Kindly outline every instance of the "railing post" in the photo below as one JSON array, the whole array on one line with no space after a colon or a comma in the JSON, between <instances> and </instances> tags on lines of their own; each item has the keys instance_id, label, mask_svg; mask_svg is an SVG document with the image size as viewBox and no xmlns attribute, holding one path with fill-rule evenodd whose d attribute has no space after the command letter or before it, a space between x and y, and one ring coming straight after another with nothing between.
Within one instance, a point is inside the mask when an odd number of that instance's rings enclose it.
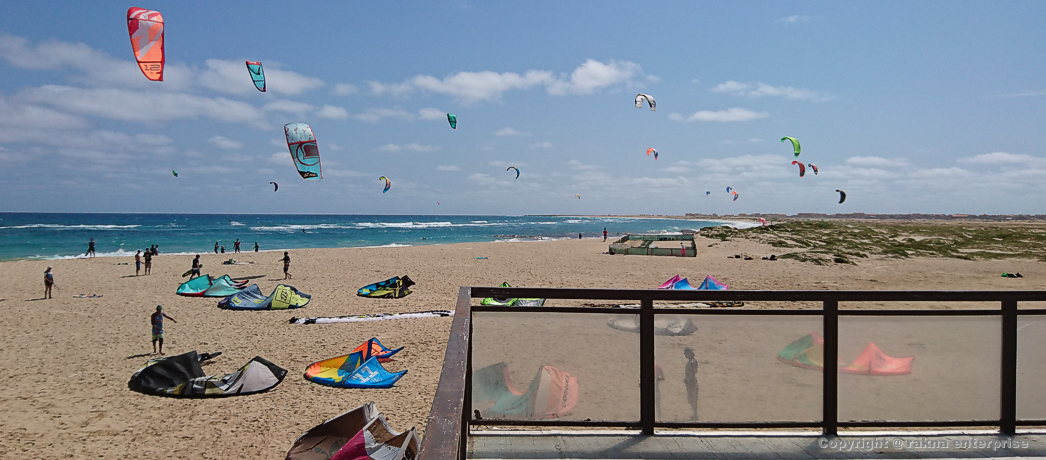
<instances>
[{"instance_id":1,"label":"railing post","mask_svg":"<svg viewBox=\"0 0 1046 460\"><path fill-rule=\"evenodd\" d=\"M1001 370L1000 383L1001 389L1000 412L1000 431L1002 435L1013 436L1016 430L1016 418L1017 356L1017 301L1002 301L1002 307L1001 326L1002 330L1001 359Z\"/></svg>"},{"instance_id":2,"label":"railing post","mask_svg":"<svg viewBox=\"0 0 1046 460\"><path fill-rule=\"evenodd\" d=\"M838 432L838 307L838 301L823 301L823 326L824 340L823 357L824 361L823 374L823 396L822 400L823 416L823 436L836 436Z\"/></svg>"},{"instance_id":3,"label":"railing post","mask_svg":"<svg viewBox=\"0 0 1046 460\"><path fill-rule=\"evenodd\" d=\"M653 299L648 297L641 300L640 319L640 378L641 404L640 411L642 432L646 435L653 435L656 416L655 407L655 362L654 325Z\"/></svg>"}]
</instances>

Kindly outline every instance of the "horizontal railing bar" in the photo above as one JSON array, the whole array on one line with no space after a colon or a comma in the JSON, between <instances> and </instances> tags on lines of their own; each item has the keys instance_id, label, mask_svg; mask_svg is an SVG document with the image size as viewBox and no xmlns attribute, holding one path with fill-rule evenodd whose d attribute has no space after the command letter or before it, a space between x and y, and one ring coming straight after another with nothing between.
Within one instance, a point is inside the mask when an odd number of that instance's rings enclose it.
<instances>
[{"instance_id":1,"label":"horizontal railing bar","mask_svg":"<svg viewBox=\"0 0 1046 460\"><path fill-rule=\"evenodd\" d=\"M1000 426L1000 420L958 420L936 421L839 421L837 426L854 428L861 427L885 427L889 428L904 427L961 427L968 426L972 427L995 426Z\"/></svg>"},{"instance_id":2,"label":"horizontal railing bar","mask_svg":"<svg viewBox=\"0 0 1046 460\"><path fill-rule=\"evenodd\" d=\"M1016 423L1019 426L1046 426L1046 420L1042 419L1025 419L1023 420L1017 420Z\"/></svg>"},{"instance_id":3,"label":"horizontal railing bar","mask_svg":"<svg viewBox=\"0 0 1046 460\"><path fill-rule=\"evenodd\" d=\"M571 299L628 300L652 299L657 300L702 301L905 301L987 302L1006 301L1046 301L1046 290L1026 291L856 291L806 290L784 291L752 290L742 291L627 289L538 288L471 287L471 297Z\"/></svg>"},{"instance_id":4,"label":"horizontal railing bar","mask_svg":"<svg viewBox=\"0 0 1046 460\"><path fill-rule=\"evenodd\" d=\"M655 424L655 428L674 428L678 429L685 428L735 429L764 429L779 428L783 429L802 428L818 428L822 426L821 422L783 421L778 422L659 422Z\"/></svg>"},{"instance_id":5,"label":"horizontal railing bar","mask_svg":"<svg viewBox=\"0 0 1046 460\"><path fill-rule=\"evenodd\" d=\"M680 308L655 308L654 313L658 315L714 315L737 316L822 316L823 310L818 309L805 310L791 309L756 310L724 309ZM558 307L552 306L536 307L502 306L472 306L472 312L548 313L599 314L639 314L639 308L577 307ZM1001 310L972 309L968 310L924 310L839 310L840 316L976 316L1001 316Z\"/></svg>"},{"instance_id":6,"label":"horizontal railing bar","mask_svg":"<svg viewBox=\"0 0 1046 460\"><path fill-rule=\"evenodd\" d=\"M851 310L839 309L839 316L1001 316L1002 310L975 309L965 310L958 309L952 310Z\"/></svg>"},{"instance_id":7,"label":"horizontal railing bar","mask_svg":"<svg viewBox=\"0 0 1046 460\"><path fill-rule=\"evenodd\" d=\"M629 422L621 421L558 420L513 420L491 419L486 419L482 420L469 420L470 426L524 426L547 427L601 427L632 428L640 428L640 421Z\"/></svg>"},{"instance_id":8,"label":"horizontal railing bar","mask_svg":"<svg viewBox=\"0 0 1046 460\"><path fill-rule=\"evenodd\" d=\"M1025 315L1046 315L1046 309L1024 309L1018 308L1017 312L1018 316Z\"/></svg>"}]
</instances>

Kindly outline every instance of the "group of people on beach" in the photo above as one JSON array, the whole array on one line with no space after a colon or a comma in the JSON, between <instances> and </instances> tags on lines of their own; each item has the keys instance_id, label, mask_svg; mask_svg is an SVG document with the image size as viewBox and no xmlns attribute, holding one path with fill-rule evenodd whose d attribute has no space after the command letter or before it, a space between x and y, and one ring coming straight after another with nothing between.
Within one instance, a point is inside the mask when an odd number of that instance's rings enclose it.
<instances>
[{"instance_id":1,"label":"group of people on beach","mask_svg":"<svg viewBox=\"0 0 1046 460\"><path fill-rule=\"evenodd\" d=\"M214 250L215 254L222 253L224 254L226 251L225 247L220 245L217 240L214 245ZM238 238L234 241L233 253L241 253L241 244ZM259 246L258 242L254 242L254 252L259 252Z\"/></svg>"},{"instance_id":2,"label":"group of people on beach","mask_svg":"<svg viewBox=\"0 0 1046 460\"><path fill-rule=\"evenodd\" d=\"M152 257L159 254L158 245L152 245L151 247L146 249L144 253L144 261L145 275L151 274L152 262ZM136 275L134 276L138 276L142 266L143 255L141 249L135 253Z\"/></svg>"}]
</instances>

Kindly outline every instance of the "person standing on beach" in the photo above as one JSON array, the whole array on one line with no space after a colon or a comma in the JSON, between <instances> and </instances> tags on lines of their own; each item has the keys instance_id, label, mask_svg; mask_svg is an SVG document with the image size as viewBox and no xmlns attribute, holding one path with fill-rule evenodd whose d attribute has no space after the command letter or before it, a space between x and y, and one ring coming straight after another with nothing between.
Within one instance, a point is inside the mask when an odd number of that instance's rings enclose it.
<instances>
[{"instance_id":1,"label":"person standing on beach","mask_svg":"<svg viewBox=\"0 0 1046 460\"><path fill-rule=\"evenodd\" d=\"M223 255L225 252L225 247L223 246L220 247L220 251Z\"/></svg>"},{"instance_id":2,"label":"person standing on beach","mask_svg":"<svg viewBox=\"0 0 1046 460\"><path fill-rule=\"evenodd\" d=\"M85 256L95 257L95 242L93 238L91 238L89 242L89 246L87 251L85 254Z\"/></svg>"},{"instance_id":3,"label":"person standing on beach","mask_svg":"<svg viewBox=\"0 0 1046 460\"><path fill-rule=\"evenodd\" d=\"M162 349L164 341L163 319L166 318L176 323L176 320L162 312L162 305L157 305L155 312L150 315L150 321L152 328L152 335L153 353L157 353L157 342L159 342L159 354L163 355Z\"/></svg>"},{"instance_id":4,"label":"person standing on beach","mask_svg":"<svg viewBox=\"0 0 1046 460\"><path fill-rule=\"evenodd\" d=\"M191 269L190 280L196 277L201 276L201 269L202 265L200 261L200 255L197 254L193 260Z\"/></svg>"},{"instance_id":5,"label":"person standing on beach","mask_svg":"<svg viewBox=\"0 0 1046 460\"><path fill-rule=\"evenodd\" d=\"M684 351L684 355L687 359L684 372L684 382L687 393L687 399L692 411L691 420L698 421L698 385L697 374L699 365L695 358L694 351L688 346Z\"/></svg>"},{"instance_id":6,"label":"person standing on beach","mask_svg":"<svg viewBox=\"0 0 1046 460\"><path fill-rule=\"evenodd\" d=\"M142 261L141 256L141 252L142 251L138 250L135 255L136 273L135 277L136 276L138 276L141 269L141 265Z\"/></svg>"},{"instance_id":7,"label":"person standing on beach","mask_svg":"<svg viewBox=\"0 0 1046 460\"><path fill-rule=\"evenodd\" d=\"M52 292L52 288L55 284L53 275L51 271L53 267L48 266L44 273L45 294L44 297L46 299L52 298L51 294Z\"/></svg>"},{"instance_id":8,"label":"person standing on beach","mask_svg":"<svg viewBox=\"0 0 1046 460\"><path fill-rule=\"evenodd\" d=\"M280 259L283 263L283 269L285 276L284 280L292 278L292 276L289 272L290 260L289 254L286 250L284 253L284 258Z\"/></svg>"},{"instance_id":9,"label":"person standing on beach","mask_svg":"<svg viewBox=\"0 0 1046 460\"><path fill-rule=\"evenodd\" d=\"M606 226L603 231L603 241L604 243L607 239L608 233Z\"/></svg>"},{"instance_id":10,"label":"person standing on beach","mask_svg":"<svg viewBox=\"0 0 1046 460\"><path fill-rule=\"evenodd\" d=\"M144 263L145 275L151 274L152 255L152 251L146 251L144 255Z\"/></svg>"},{"instance_id":11,"label":"person standing on beach","mask_svg":"<svg viewBox=\"0 0 1046 460\"><path fill-rule=\"evenodd\" d=\"M240 253L240 243L238 239L236 239L234 243L234 253Z\"/></svg>"},{"instance_id":12,"label":"person standing on beach","mask_svg":"<svg viewBox=\"0 0 1046 460\"><path fill-rule=\"evenodd\" d=\"M579 240L582 239L582 233L579 232L578 236Z\"/></svg>"},{"instance_id":13,"label":"person standing on beach","mask_svg":"<svg viewBox=\"0 0 1046 460\"><path fill-rule=\"evenodd\" d=\"M256 254L259 250L259 246L257 242L255 242L254 245L254 252L256 252Z\"/></svg>"},{"instance_id":14,"label":"person standing on beach","mask_svg":"<svg viewBox=\"0 0 1046 460\"><path fill-rule=\"evenodd\" d=\"M218 254L219 252L219 242L216 241L214 246L214 250L215 254Z\"/></svg>"}]
</instances>

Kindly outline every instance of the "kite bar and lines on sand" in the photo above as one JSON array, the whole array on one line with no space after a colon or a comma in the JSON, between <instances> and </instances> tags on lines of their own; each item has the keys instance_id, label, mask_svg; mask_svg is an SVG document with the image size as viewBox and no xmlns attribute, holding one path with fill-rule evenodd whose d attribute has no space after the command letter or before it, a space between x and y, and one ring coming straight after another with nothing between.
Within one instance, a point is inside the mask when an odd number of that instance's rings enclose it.
<instances>
[{"instance_id":1,"label":"kite bar and lines on sand","mask_svg":"<svg viewBox=\"0 0 1046 460\"><path fill-rule=\"evenodd\" d=\"M449 310L432 310L428 311L405 313L400 313L388 314L384 313L372 315L365 315L330 317L298 318L290 318L290 324L320 324L343 323L378 321L401 319L432 318L437 317L448 317L453 316L453 312Z\"/></svg>"}]
</instances>

